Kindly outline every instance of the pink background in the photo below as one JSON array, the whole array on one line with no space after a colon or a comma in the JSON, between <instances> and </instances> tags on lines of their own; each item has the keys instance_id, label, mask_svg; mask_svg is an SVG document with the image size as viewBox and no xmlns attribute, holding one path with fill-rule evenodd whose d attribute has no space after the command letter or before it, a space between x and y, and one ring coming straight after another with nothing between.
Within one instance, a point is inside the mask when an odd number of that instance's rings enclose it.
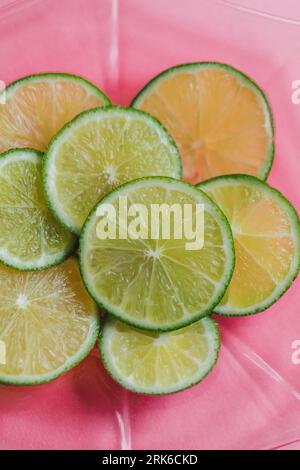
<instances>
[{"instance_id":1,"label":"pink background","mask_svg":"<svg viewBox=\"0 0 300 470\"><path fill-rule=\"evenodd\" d=\"M300 141L300 106L292 103L292 82L300 78L299 42L300 26L300 4L295 0L276 1L272 0L124 0L120 2L112 0L0 0L0 79L7 83L27 74L48 71L64 71L83 75L102 87L115 103L128 104L139 89L155 74L170 66L184 62L208 60L224 61L246 72L265 89L274 110L276 129L276 148L274 165L268 181L280 190L300 209L299 177ZM103 369L95 351L77 368L50 384L32 388L0 387L0 449L7 449L244 449L300 449L300 366L292 363L292 342L300 338L299 281L296 281L285 296L275 305L262 314L242 319L219 319L222 335L222 345L220 359L215 369L204 382L189 390L170 397L143 397L122 390L110 380Z\"/></svg>"}]
</instances>

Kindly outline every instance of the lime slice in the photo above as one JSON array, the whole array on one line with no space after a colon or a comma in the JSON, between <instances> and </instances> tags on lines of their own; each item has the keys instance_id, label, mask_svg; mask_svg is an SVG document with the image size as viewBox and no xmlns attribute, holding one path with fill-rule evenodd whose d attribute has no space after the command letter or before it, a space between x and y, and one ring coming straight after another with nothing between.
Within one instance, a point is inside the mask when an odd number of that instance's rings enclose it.
<instances>
[{"instance_id":1,"label":"lime slice","mask_svg":"<svg viewBox=\"0 0 300 470\"><path fill-rule=\"evenodd\" d=\"M110 319L106 321L99 344L100 350L104 365L113 378L123 386L132 391L145 394L165 394L177 392L192 386L201 381L212 369L217 361L220 344L219 330L215 321L209 316L187 327L170 333L155 333L147 332L133 328L119 321Z\"/></svg>"},{"instance_id":2,"label":"lime slice","mask_svg":"<svg viewBox=\"0 0 300 470\"><path fill-rule=\"evenodd\" d=\"M12 267L23 270L43 269L57 264L65 259L70 253L74 247L75 241L74 236L64 229L48 209L43 195L42 174L42 156L39 152L29 149L15 149L1 154L0 159L0 261Z\"/></svg>"},{"instance_id":3,"label":"lime slice","mask_svg":"<svg viewBox=\"0 0 300 470\"><path fill-rule=\"evenodd\" d=\"M78 235L87 216L96 203L107 193L124 182L145 176L158 175L180 178L182 173L181 162L179 154L175 144L165 130L155 119L144 113L135 110L118 107L101 108L82 113L53 138L45 157L45 188L53 211L61 222L72 231Z\"/></svg>"},{"instance_id":4,"label":"lime slice","mask_svg":"<svg viewBox=\"0 0 300 470\"><path fill-rule=\"evenodd\" d=\"M64 125L82 111L98 106L110 104L110 100L93 84L78 76L60 73L50 73L28 76L13 83L5 89L5 103L0 106L0 152L18 147L23 148L29 147L37 150L44 151L52 136Z\"/></svg>"},{"instance_id":5,"label":"lime slice","mask_svg":"<svg viewBox=\"0 0 300 470\"><path fill-rule=\"evenodd\" d=\"M245 173L265 179L270 171L274 154L273 137L273 122L270 107L262 90L248 77L241 72L228 65L214 62L204 62L182 65L166 70L149 82L133 100L132 106L150 113L162 122L173 137L179 148L183 161L184 178L191 183L196 183L218 175L237 173Z\"/></svg>"},{"instance_id":6,"label":"lime slice","mask_svg":"<svg viewBox=\"0 0 300 470\"><path fill-rule=\"evenodd\" d=\"M9 384L22 385L31 385L39 383L48 382L74 366L82 360L94 346L99 330L97 314L97 308L87 293L82 283L76 259L71 258L64 263L48 270L26 273L17 271L0 264L0 339L3 352L0 363L0 382Z\"/></svg>"},{"instance_id":7,"label":"lime slice","mask_svg":"<svg viewBox=\"0 0 300 470\"><path fill-rule=\"evenodd\" d=\"M162 177L148 177L125 184L102 199L89 216L82 231L80 242L80 263L83 279L92 297L108 311L120 319L134 326L154 331L168 331L186 326L206 315L216 306L222 297L230 280L234 264L233 242L229 225L224 215L206 195L191 185L174 179ZM119 229L115 239L110 236L99 238L99 221L103 220L98 214L107 204L115 210L117 216L116 223L119 228L128 225L129 231L122 240ZM192 239L185 229L191 221L195 224L197 205L204 208L204 245L192 249L187 243ZM140 204L147 212L142 218L141 224L147 227L146 238L134 238L130 225L138 221L129 216L133 204ZM162 217L157 220L151 213L153 205L163 205L170 207L176 204L182 212L179 219ZM128 206L128 213L118 217L125 196ZM193 225L196 233L201 233L201 225ZM181 234L176 233L175 227L183 229ZM167 225L170 229L170 233L164 232ZM190 207L190 212L186 212L186 207ZM154 233L151 226L153 222Z\"/></svg>"},{"instance_id":8,"label":"lime slice","mask_svg":"<svg viewBox=\"0 0 300 470\"><path fill-rule=\"evenodd\" d=\"M245 175L234 175L230 176L218 177L199 185L222 209L230 222L235 242L236 264L234 274L227 291L221 302L215 309L216 313L232 316L254 314L266 309L283 295L297 275L300 265L300 232L299 219L295 210L282 194L256 178Z\"/></svg>"}]
</instances>

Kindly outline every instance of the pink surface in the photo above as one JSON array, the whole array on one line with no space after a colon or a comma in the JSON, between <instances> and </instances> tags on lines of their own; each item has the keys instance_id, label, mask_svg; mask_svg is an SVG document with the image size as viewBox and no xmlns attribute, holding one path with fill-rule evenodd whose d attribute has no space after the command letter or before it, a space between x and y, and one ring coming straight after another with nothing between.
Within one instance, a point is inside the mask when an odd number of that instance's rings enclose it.
<instances>
[{"instance_id":1,"label":"pink surface","mask_svg":"<svg viewBox=\"0 0 300 470\"><path fill-rule=\"evenodd\" d=\"M276 127L276 145L275 162L268 181L281 190L300 211L299 175L300 119L300 106L292 103L292 82L300 78L299 44L300 22L300 5L297 1L253 0L214 1L184 0L126 0L120 3L118 16L117 1L105 0L25 0L21 1L0 0L0 49L1 79L7 83L21 76L44 71L63 71L81 74L92 80L108 93L115 103L128 104L138 90L155 74L168 67L182 62L216 60L227 62L249 74L266 90L274 110ZM144 397L123 391L108 378L94 352L78 367L53 383L32 389L0 387L0 449L115 449L119 448L148 449L243 449L300 448L300 366L292 363L292 341L300 340L299 285L296 281L286 295L265 313L243 319L220 319L222 345L219 364L205 381L192 389L169 397Z\"/></svg>"}]
</instances>

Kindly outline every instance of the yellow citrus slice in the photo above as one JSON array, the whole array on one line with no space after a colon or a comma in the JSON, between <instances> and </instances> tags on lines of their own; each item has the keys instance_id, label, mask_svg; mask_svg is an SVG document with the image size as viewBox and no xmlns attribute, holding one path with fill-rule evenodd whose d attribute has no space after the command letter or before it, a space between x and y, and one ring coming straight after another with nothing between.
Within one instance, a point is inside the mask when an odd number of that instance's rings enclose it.
<instances>
[{"instance_id":1,"label":"yellow citrus slice","mask_svg":"<svg viewBox=\"0 0 300 470\"><path fill-rule=\"evenodd\" d=\"M76 258L71 258L59 266L42 271L32 272L22 272L16 271L4 265L0 265L0 342L1 346L0 369L0 383L20 385L30 385L49 381L60 375L80 362L88 353L94 345L99 330L96 306L87 293L82 283Z\"/></svg>"},{"instance_id":2,"label":"yellow citrus slice","mask_svg":"<svg viewBox=\"0 0 300 470\"><path fill-rule=\"evenodd\" d=\"M119 187L103 198L90 214L81 232L80 245L80 266L84 282L95 301L121 320L136 327L154 331L171 331L188 325L209 314L222 298L231 278L234 265L233 242L229 225L225 217L211 199L193 186L179 180L163 177L149 177L132 181ZM125 234L113 232L108 237L102 236L99 229L105 218L101 218L100 211L108 209L116 214L116 225L123 230L126 224L129 230ZM145 232L137 238L131 229L136 224ZM196 212L203 207L203 222L196 223ZM203 243L191 246L188 242L197 237L201 237ZM140 218L133 218L131 210L142 210ZM153 208L165 209L157 219L154 214ZM124 197L128 204L128 212L122 211ZM194 234L189 234L186 229L192 224L194 228ZM181 234L175 231L181 226ZM168 215L167 209L174 211Z\"/></svg>"},{"instance_id":3,"label":"yellow citrus slice","mask_svg":"<svg viewBox=\"0 0 300 470\"><path fill-rule=\"evenodd\" d=\"M13 148L33 148L40 151L44 151L53 135L64 125L81 112L94 107L110 104L110 100L93 84L78 76L60 73L51 73L47 74L32 75L19 80L9 85L4 92L4 103L0 107L0 153Z\"/></svg>"},{"instance_id":4,"label":"yellow citrus slice","mask_svg":"<svg viewBox=\"0 0 300 470\"><path fill-rule=\"evenodd\" d=\"M263 92L252 80L241 72L228 65L210 62L204 62L177 66L165 71L150 81L133 100L132 106L150 113L162 122L174 139L180 151L183 161L183 172L185 180L191 183L196 183L222 174L243 173L253 175L265 180L270 170L274 154L272 116L269 104Z\"/></svg>"},{"instance_id":5,"label":"yellow citrus slice","mask_svg":"<svg viewBox=\"0 0 300 470\"><path fill-rule=\"evenodd\" d=\"M300 227L298 215L292 206L281 193L255 177L244 175L233 175L214 178L199 185L199 188L206 192L222 209L230 223L234 238L235 244L236 263L234 273L225 295L220 303L215 309L216 313L227 315L245 315L260 312L274 303L289 287L299 272L300 260Z\"/></svg>"}]
</instances>

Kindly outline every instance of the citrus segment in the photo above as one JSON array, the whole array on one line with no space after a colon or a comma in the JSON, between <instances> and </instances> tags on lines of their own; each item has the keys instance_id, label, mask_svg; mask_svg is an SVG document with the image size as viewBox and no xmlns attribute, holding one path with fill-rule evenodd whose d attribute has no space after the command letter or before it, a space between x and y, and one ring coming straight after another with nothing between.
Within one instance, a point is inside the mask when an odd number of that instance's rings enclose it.
<instances>
[{"instance_id":1,"label":"citrus segment","mask_svg":"<svg viewBox=\"0 0 300 470\"><path fill-rule=\"evenodd\" d=\"M45 271L22 273L5 266L0 265L0 340L5 346L5 360L0 365L0 383L31 385L37 383L46 382L58 376L75 365L88 354L95 342L99 330L96 307L84 288L81 280L77 261L73 258L69 258L65 263Z\"/></svg>"},{"instance_id":2,"label":"citrus segment","mask_svg":"<svg viewBox=\"0 0 300 470\"><path fill-rule=\"evenodd\" d=\"M84 281L92 297L106 309L124 321L134 326L152 330L168 331L185 326L208 314L219 301L223 295L231 277L234 263L233 243L227 220L215 204L200 191L187 183L169 178L151 177L141 179L125 184L105 197L94 209L85 223L80 240L80 264ZM98 237L99 210L108 205L113 207L117 216L120 212L121 198L125 197L128 202L128 209L138 204L148 211L142 218L147 227L146 238L134 238L127 231L127 239ZM186 245L192 238L185 232L185 224L191 221L194 225L197 205L204 206L204 244L188 250ZM182 210L182 219L174 223L175 219L170 218L170 232L163 236L163 221L166 223L167 217L158 219L154 227L155 233L151 232L151 221L156 220L151 214L151 206L164 204L171 208L176 203ZM131 216L117 219L118 226L130 225ZM182 234L177 235L174 227L183 226ZM185 206L191 206L191 212L185 213ZM200 233L201 227L197 225L196 233Z\"/></svg>"},{"instance_id":3,"label":"citrus segment","mask_svg":"<svg viewBox=\"0 0 300 470\"><path fill-rule=\"evenodd\" d=\"M230 222L235 242L236 265L233 276L225 296L215 309L216 313L231 315L244 315L258 312L264 310L278 299L290 285L298 273L300 264L300 237L299 218L294 208L279 192L256 178L245 175L231 175L212 179L199 185L222 209Z\"/></svg>"},{"instance_id":4,"label":"citrus segment","mask_svg":"<svg viewBox=\"0 0 300 470\"><path fill-rule=\"evenodd\" d=\"M180 151L183 161L184 178L191 183L196 183L218 175L236 173L244 173L257 176L262 179L266 178L271 166L273 155L273 128L271 111L265 96L258 86L245 75L232 67L220 63L204 62L177 66L163 72L148 83L134 99L132 103L133 107L149 112L163 123L174 139Z\"/></svg>"},{"instance_id":5,"label":"citrus segment","mask_svg":"<svg viewBox=\"0 0 300 470\"><path fill-rule=\"evenodd\" d=\"M9 85L5 91L5 103L0 106L0 153L12 148L20 147L24 148L29 147L43 152L53 135L64 125L82 111L99 106L110 104L109 99L95 86L86 80L78 76L59 73L50 73L26 77Z\"/></svg>"},{"instance_id":6,"label":"citrus segment","mask_svg":"<svg viewBox=\"0 0 300 470\"><path fill-rule=\"evenodd\" d=\"M100 350L104 364L113 378L123 386L133 391L146 394L162 394L178 392L199 382L210 372L217 360L220 343L218 327L213 319L207 317L189 326L171 333L151 333L136 329L118 321L110 319L106 321L100 341Z\"/></svg>"},{"instance_id":7,"label":"citrus segment","mask_svg":"<svg viewBox=\"0 0 300 470\"><path fill-rule=\"evenodd\" d=\"M108 107L101 109L96 109L81 114L61 131L52 141L46 153L45 168L45 186L52 209L60 220L75 233L79 233L88 214L95 204L107 193L124 182L143 176L158 175L164 175L177 178L181 178L181 163L178 151L174 143L162 126L154 119L144 113L135 110L116 107Z\"/></svg>"},{"instance_id":8,"label":"citrus segment","mask_svg":"<svg viewBox=\"0 0 300 470\"><path fill-rule=\"evenodd\" d=\"M6 264L22 270L42 269L57 264L67 257L73 249L75 242L73 235L66 231L52 215L47 206L43 195L42 176L42 155L36 151L29 149L15 149L0 155L0 260Z\"/></svg>"}]
</instances>

